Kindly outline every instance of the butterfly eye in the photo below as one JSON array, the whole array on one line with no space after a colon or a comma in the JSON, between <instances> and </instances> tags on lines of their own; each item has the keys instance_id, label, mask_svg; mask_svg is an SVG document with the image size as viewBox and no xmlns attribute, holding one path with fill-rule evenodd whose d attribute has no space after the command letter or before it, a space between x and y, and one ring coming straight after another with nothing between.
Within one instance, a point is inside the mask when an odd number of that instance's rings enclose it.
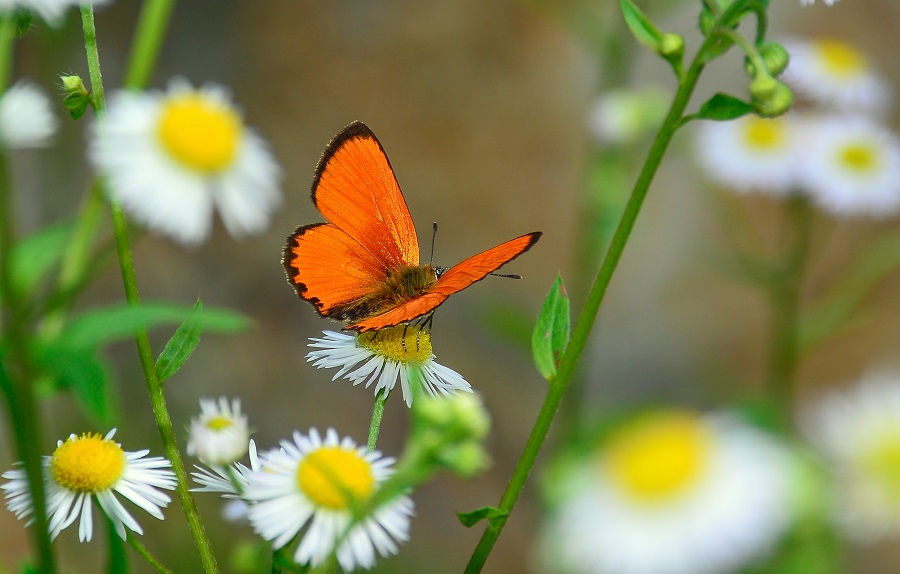
<instances>
[{"instance_id":1,"label":"butterfly eye","mask_svg":"<svg viewBox=\"0 0 900 574\"><path fill-rule=\"evenodd\" d=\"M447 267L435 267L433 268L434 270L436 279L440 279L441 277L445 272L449 270L449 268Z\"/></svg>"}]
</instances>

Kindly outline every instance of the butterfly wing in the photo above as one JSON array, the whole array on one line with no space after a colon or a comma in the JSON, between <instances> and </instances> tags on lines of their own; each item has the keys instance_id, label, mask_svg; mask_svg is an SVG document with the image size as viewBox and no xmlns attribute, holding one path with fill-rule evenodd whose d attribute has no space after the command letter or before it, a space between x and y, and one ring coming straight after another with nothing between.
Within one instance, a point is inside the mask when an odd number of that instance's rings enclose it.
<instances>
[{"instance_id":1,"label":"butterfly wing","mask_svg":"<svg viewBox=\"0 0 900 574\"><path fill-rule=\"evenodd\" d=\"M542 232L533 232L509 241L471 257L445 271L434 285L422 295L378 315L361 320L347 327L361 332L383 328L407 322L431 312L451 295L482 279L505 264L531 248L541 238Z\"/></svg>"},{"instance_id":2,"label":"butterfly wing","mask_svg":"<svg viewBox=\"0 0 900 574\"><path fill-rule=\"evenodd\" d=\"M369 128L360 122L355 122L340 132L328 145L317 167L312 189L312 201L330 223L301 226L289 237L283 255L283 265L299 296L313 304L320 314L340 320L355 319L369 313L359 303L383 283L389 272L403 266L417 266L419 257L418 241L411 217L385 152Z\"/></svg>"}]
</instances>

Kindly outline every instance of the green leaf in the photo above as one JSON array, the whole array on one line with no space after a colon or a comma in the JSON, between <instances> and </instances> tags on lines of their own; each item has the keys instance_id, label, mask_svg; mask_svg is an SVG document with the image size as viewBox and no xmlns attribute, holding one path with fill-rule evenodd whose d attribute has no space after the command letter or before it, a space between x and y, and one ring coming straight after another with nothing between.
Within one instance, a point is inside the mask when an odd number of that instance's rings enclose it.
<instances>
[{"instance_id":1,"label":"green leaf","mask_svg":"<svg viewBox=\"0 0 900 574\"><path fill-rule=\"evenodd\" d=\"M180 324L192 317L193 310L183 306L164 303L143 303L138 306L120 304L91 310L73 318L60 337L75 347L92 347L132 337L136 331L166 324ZM248 328L249 320L237 312L224 309L207 309L197 320L198 326L205 330L224 332L233 332Z\"/></svg>"},{"instance_id":2,"label":"green leaf","mask_svg":"<svg viewBox=\"0 0 900 574\"><path fill-rule=\"evenodd\" d=\"M46 227L26 238L13 247L10 259L12 270L13 286L19 294L27 294L33 291L45 277L60 261L63 255L65 243L71 235L73 227L72 221Z\"/></svg>"},{"instance_id":3,"label":"green leaf","mask_svg":"<svg viewBox=\"0 0 900 574\"><path fill-rule=\"evenodd\" d=\"M663 35L637 6L630 0L620 0L620 7L622 11L624 19L628 27L637 40L656 52L658 51L660 42Z\"/></svg>"},{"instance_id":4,"label":"green leaf","mask_svg":"<svg viewBox=\"0 0 900 574\"><path fill-rule=\"evenodd\" d=\"M202 302L198 299L191 316L180 325L174 334L169 340L156 362L156 369L160 382L164 381L180 369L184 362L188 359L199 344L202 331L200 321L203 314Z\"/></svg>"},{"instance_id":5,"label":"green leaf","mask_svg":"<svg viewBox=\"0 0 900 574\"><path fill-rule=\"evenodd\" d=\"M718 121L726 121L733 120L755 111L751 104L740 99L734 96L722 93L717 93L703 104L698 112L694 117L696 119L704 119Z\"/></svg>"},{"instance_id":6,"label":"green leaf","mask_svg":"<svg viewBox=\"0 0 900 574\"><path fill-rule=\"evenodd\" d=\"M88 417L100 424L106 424L111 420L110 400L108 389L109 376L107 367L93 349L74 348L67 345L64 340L56 340L49 343L41 343L32 349L33 359L38 366L57 381L57 386L70 391Z\"/></svg>"},{"instance_id":7,"label":"green leaf","mask_svg":"<svg viewBox=\"0 0 900 574\"><path fill-rule=\"evenodd\" d=\"M467 512L458 512L457 515L459 520L465 527L469 528L475 525L479 522L486 519L489 520L508 516L508 513L502 511L494 507L483 507L473 511Z\"/></svg>"},{"instance_id":8,"label":"green leaf","mask_svg":"<svg viewBox=\"0 0 900 574\"><path fill-rule=\"evenodd\" d=\"M570 324L569 301L563 285L562 278L558 276L546 298L536 323L532 336L532 351L535 364L538 370L544 378L550 380L555 376L558 361L564 352L568 343L570 334Z\"/></svg>"}]
</instances>

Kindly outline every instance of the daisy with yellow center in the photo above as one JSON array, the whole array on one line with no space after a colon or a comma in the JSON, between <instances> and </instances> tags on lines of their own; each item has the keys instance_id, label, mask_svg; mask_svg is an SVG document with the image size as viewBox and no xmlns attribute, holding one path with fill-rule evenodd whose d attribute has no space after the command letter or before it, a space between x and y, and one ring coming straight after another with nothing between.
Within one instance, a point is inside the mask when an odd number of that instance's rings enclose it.
<instances>
[{"instance_id":1,"label":"daisy with yellow center","mask_svg":"<svg viewBox=\"0 0 900 574\"><path fill-rule=\"evenodd\" d=\"M708 122L699 128L697 143L698 158L709 176L719 184L737 192L759 192L779 196L784 196L796 189L797 179L796 165L801 142L800 121L796 116L790 114L777 118L762 118L752 114L733 121L721 122Z\"/></svg>"},{"instance_id":2,"label":"daisy with yellow center","mask_svg":"<svg viewBox=\"0 0 900 574\"><path fill-rule=\"evenodd\" d=\"M122 92L111 97L106 115L98 121L95 137L91 141L91 157L97 168L107 179L110 194L138 221L185 244L197 244L207 238L211 229L213 208L217 208L227 230L236 237L266 229L272 212L280 201L280 171L265 142L243 123L240 113L232 105L227 90L216 85L195 89L182 80L172 80L166 94Z\"/></svg>"},{"instance_id":3,"label":"daisy with yellow center","mask_svg":"<svg viewBox=\"0 0 900 574\"><path fill-rule=\"evenodd\" d=\"M405 403L411 407L414 394L411 384L421 381L428 395L435 396L446 395L458 391L471 392L471 386L459 373L434 361L430 331L422 326L401 325L360 334L324 331L325 338L312 338L309 346L318 349L307 354L307 360L318 368L339 368L331 380L344 377L356 385L363 383L367 389L374 383L376 397L380 392L389 393L399 379Z\"/></svg>"},{"instance_id":4,"label":"daisy with yellow center","mask_svg":"<svg viewBox=\"0 0 900 574\"><path fill-rule=\"evenodd\" d=\"M126 539L126 528L141 535L142 528L116 497L116 492L158 519L164 519L161 510L169 504L170 498L158 489L173 490L177 484L168 460L160 457L145 458L149 451L126 452L112 439L115 433L114 428L104 437L99 434L84 433L80 436L72 435L65 441L59 441L57 448L52 455L44 459L45 483L50 534L52 540L79 517L79 541L90 541L93 533L92 500L96 500L102 510L112 522L121 539ZM8 508L20 519L26 519L34 512L25 469L16 468L1 475L10 482L0 485L4 491Z\"/></svg>"},{"instance_id":5,"label":"daisy with yellow center","mask_svg":"<svg viewBox=\"0 0 900 574\"><path fill-rule=\"evenodd\" d=\"M7 89L0 98L0 146L6 149L38 148L48 146L57 131L59 122L53 111L53 105L46 94L32 82L20 81Z\"/></svg>"},{"instance_id":6,"label":"daisy with yellow center","mask_svg":"<svg viewBox=\"0 0 900 574\"><path fill-rule=\"evenodd\" d=\"M869 543L886 538L894 538L900 535L900 376L895 373L880 373L867 376L858 386L845 392L836 392L820 401L806 416L805 431L811 442L822 453L835 477L835 496L838 502L835 517L846 536L858 542Z\"/></svg>"},{"instance_id":7,"label":"daisy with yellow center","mask_svg":"<svg viewBox=\"0 0 900 574\"><path fill-rule=\"evenodd\" d=\"M230 404L225 397L220 397L217 402L207 399L200 399L201 413L199 417L193 418L190 425L190 434L186 449L188 455L197 457L203 463L212 466L226 466L240 459L247 454L249 431L247 417L241 414L240 399L233 399Z\"/></svg>"},{"instance_id":8,"label":"daisy with yellow center","mask_svg":"<svg viewBox=\"0 0 900 574\"><path fill-rule=\"evenodd\" d=\"M621 574L708 574L732 571L769 552L788 522L788 460L785 452L772 439L730 417L704 416L682 411L657 411L633 419L613 433L590 460L582 460L562 476L560 504L543 542L549 570L584 574L606 572Z\"/></svg>"},{"instance_id":9,"label":"daisy with yellow center","mask_svg":"<svg viewBox=\"0 0 900 574\"><path fill-rule=\"evenodd\" d=\"M817 103L843 110L879 112L885 109L890 99L890 91L884 79L873 69L866 56L856 48L842 41L827 38L813 41L789 40L783 43L790 54L790 63L782 78L800 96L808 98Z\"/></svg>"},{"instance_id":10,"label":"daisy with yellow center","mask_svg":"<svg viewBox=\"0 0 900 574\"><path fill-rule=\"evenodd\" d=\"M364 516L358 515L384 481L390 476L393 460L359 447L349 438L340 439L334 429L329 429L323 439L314 428L307 437L295 431L292 441L282 441L280 449L269 451L261 457L259 470L251 473L243 498L250 503L248 514L253 529L264 538L271 541L276 549L286 545L304 530L294 558L297 563L319 566L334 552L342 569L348 572L358 567L372 568L378 554L384 557L398 553L398 544L408 539L410 518L413 514L413 502L408 496L402 495L388 501Z\"/></svg>"},{"instance_id":11,"label":"daisy with yellow center","mask_svg":"<svg viewBox=\"0 0 900 574\"><path fill-rule=\"evenodd\" d=\"M889 131L872 121L857 117L830 117L807 123L807 144L800 165L800 178L809 194L824 209L836 215L860 215L876 217L887 217L900 212L900 141Z\"/></svg>"}]
</instances>

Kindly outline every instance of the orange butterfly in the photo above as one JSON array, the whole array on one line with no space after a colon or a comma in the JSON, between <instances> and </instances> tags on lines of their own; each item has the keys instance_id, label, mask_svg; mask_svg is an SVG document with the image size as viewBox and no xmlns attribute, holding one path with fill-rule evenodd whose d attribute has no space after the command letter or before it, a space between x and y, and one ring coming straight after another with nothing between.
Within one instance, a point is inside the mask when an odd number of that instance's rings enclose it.
<instances>
[{"instance_id":1,"label":"orange butterfly","mask_svg":"<svg viewBox=\"0 0 900 574\"><path fill-rule=\"evenodd\" d=\"M288 237L283 256L283 264L299 296L313 304L320 315L345 322L347 328L363 332L402 324L430 314L451 295L478 281L527 250L543 235L537 231L511 240L472 257L448 269L419 264L418 238L409 211L384 150L372 131L362 122L353 122L333 138L317 165L312 190L312 202L329 222L300 226Z\"/></svg>"}]
</instances>

